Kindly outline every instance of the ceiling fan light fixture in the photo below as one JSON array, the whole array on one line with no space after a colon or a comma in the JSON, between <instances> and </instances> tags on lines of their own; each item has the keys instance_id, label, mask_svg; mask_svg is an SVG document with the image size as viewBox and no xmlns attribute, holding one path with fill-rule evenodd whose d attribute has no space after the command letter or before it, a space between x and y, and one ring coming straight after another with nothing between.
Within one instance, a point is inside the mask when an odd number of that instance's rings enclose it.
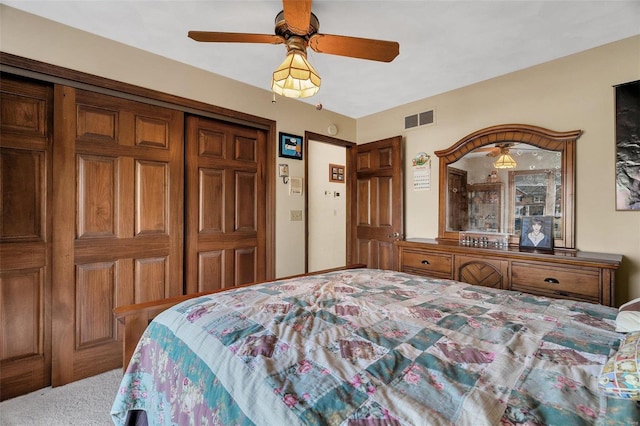
<instances>
[{"instance_id":1,"label":"ceiling fan light fixture","mask_svg":"<svg viewBox=\"0 0 640 426\"><path fill-rule=\"evenodd\" d=\"M510 156L508 148L501 148L501 154L498 158L494 164L495 169L511 169L516 167L517 165L516 161Z\"/></svg>"},{"instance_id":2,"label":"ceiling fan light fixture","mask_svg":"<svg viewBox=\"0 0 640 426\"><path fill-rule=\"evenodd\" d=\"M321 79L317 72L307 60L305 52L297 49L291 49L288 53L285 59L273 73L272 84L272 90L276 94L291 98L305 98L315 95L320 89Z\"/></svg>"}]
</instances>

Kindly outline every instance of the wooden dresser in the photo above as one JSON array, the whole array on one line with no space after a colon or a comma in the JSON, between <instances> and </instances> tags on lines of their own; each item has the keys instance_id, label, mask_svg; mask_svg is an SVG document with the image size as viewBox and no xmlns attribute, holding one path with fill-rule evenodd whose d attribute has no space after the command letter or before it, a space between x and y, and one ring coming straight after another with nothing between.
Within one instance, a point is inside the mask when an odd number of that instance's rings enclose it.
<instances>
[{"instance_id":1,"label":"wooden dresser","mask_svg":"<svg viewBox=\"0 0 640 426\"><path fill-rule=\"evenodd\" d=\"M405 272L437 278L452 279L472 284L509 290L520 291L538 295L597 303L609 306L615 306L615 275L622 259L622 255L576 251L556 251L552 254L519 251L517 247L513 248L493 248L466 246L450 242L443 242L427 239L412 239L395 243L397 250L398 270Z\"/></svg>"}]
</instances>

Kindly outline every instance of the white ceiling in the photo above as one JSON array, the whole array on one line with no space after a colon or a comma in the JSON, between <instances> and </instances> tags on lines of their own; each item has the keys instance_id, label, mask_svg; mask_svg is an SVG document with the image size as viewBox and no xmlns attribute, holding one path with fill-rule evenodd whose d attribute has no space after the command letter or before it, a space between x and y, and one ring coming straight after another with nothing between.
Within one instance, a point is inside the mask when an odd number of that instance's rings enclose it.
<instances>
[{"instance_id":1,"label":"white ceiling","mask_svg":"<svg viewBox=\"0 0 640 426\"><path fill-rule=\"evenodd\" d=\"M401 54L390 64L316 53L308 49L309 60L322 77L322 87L317 95L304 101L353 118L357 118L628 37L640 34L640 0L570 1L503 0L447 1L423 0L404 1L315 0L312 9L320 21L320 33L399 41ZM273 34L274 18L282 7L281 1L213 0L192 1L188 0L84 0L12 1L0 0L4 4L101 36L268 90L272 72L285 57L285 45L198 43L186 37L189 30L261 33Z\"/></svg>"}]
</instances>

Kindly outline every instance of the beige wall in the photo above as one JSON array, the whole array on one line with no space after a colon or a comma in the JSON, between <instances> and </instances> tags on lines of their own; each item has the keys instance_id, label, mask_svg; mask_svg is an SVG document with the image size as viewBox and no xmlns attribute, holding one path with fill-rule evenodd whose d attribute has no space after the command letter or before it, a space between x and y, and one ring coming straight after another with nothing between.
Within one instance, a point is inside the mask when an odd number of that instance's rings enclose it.
<instances>
[{"instance_id":1,"label":"beige wall","mask_svg":"<svg viewBox=\"0 0 640 426\"><path fill-rule=\"evenodd\" d=\"M617 301L621 302L640 296L640 212L615 211L615 138L614 85L640 79L640 36L631 38L426 99L357 120L357 137L359 143L400 134L405 136L405 158L410 158L422 150L432 155L435 150L446 148L473 131L493 125L511 123L531 124L559 131L580 129L584 132L577 143L577 167L576 246L581 250L624 254L623 266L618 274ZM438 188L435 184L431 191L415 192L411 187L410 167L405 160L405 229L407 237L436 237L438 222ZM436 124L404 132L403 128L405 116L433 108L436 110ZM432 163L432 175L437 178L439 161L435 157Z\"/></svg>"},{"instance_id":2,"label":"beige wall","mask_svg":"<svg viewBox=\"0 0 640 426\"><path fill-rule=\"evenodd\" d=\"M339 139L364 142L404 133L407 158L422 150L428 153L447 147L474 130L501 123L526 123L561 131L581 128L585 134L578 140L577 189L577 247L582 250L619 253L625 256L618 278L618 303L640 295L640 212L617 212L614 201L614 85L640 79L640 36L564 58L357 120L333 113L325 109L318 111L310 105L281 98L273 105L270 90L257 89L156 55L150 54L0 5L0 48L5 52L255 115L277 121L277 130L300 135L307 131L324 134L329 124L334 123L340 130ZM276 275L283 276L304 272L304 235L298 222L289 222L289 210L304 210L304 197L289 198L286 185L276 185ZM409 167L405 166L405 194L406 236L411 237L436 237L438 193L435 181L430 191L414 192L410 185ZM432 108L436 109L436 125L403 132L404 116ZM304 163L290 161L290 176L304 176ZM437 176L438 162L435 158L432 164L433 177Z\"/></svg>"}]
</instances>

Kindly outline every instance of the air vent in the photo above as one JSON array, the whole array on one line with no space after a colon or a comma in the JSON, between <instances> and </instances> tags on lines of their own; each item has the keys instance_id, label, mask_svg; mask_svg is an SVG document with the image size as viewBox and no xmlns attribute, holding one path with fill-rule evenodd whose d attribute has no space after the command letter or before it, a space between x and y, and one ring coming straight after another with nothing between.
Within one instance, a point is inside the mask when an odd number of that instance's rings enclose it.
<instances>
[{"instance_id":1,"label":"air vent","mask_svg":"<svg viewBox=\"0 0 640 426\"><path fill-rule=\"evenodd\" d=\"M429 110L416 114L411 115L405 117L405 124L404 128L407 129L425 125L431 125L435 123L435 114L434 110Z\"/></svg>"},{"instance_id":2,"label":"air vent","mask_svg":"<svg viewBox=\"0 0 640 426\"><path fill-rule=\"evenodd\" d=\"M413 115L405 117L405 129L413 128L418 126L418 115L416 114Z\"/></svg>"},{"instance_id":3,"label":"air vent","mask_svg":"<svg viewBox=\"0 0 640 426\"><path fill-rule=\"evenodd\" d=\"M419 125L424 125L433 124L434 122L434 111L432 110L428 110L430 111L426 111L419 114Z\"/></svg>"}]
</instances>

